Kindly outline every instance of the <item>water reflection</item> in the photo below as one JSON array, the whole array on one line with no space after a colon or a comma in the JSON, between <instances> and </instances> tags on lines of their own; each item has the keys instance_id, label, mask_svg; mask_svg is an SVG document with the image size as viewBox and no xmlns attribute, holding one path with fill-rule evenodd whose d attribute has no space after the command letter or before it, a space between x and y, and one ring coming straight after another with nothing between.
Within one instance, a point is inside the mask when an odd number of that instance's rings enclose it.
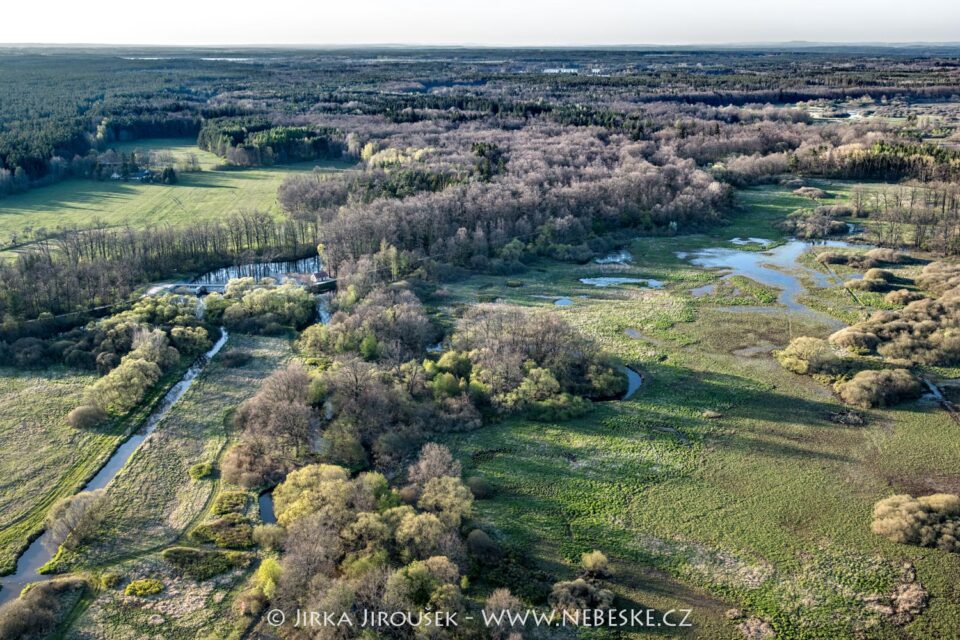
<instances>
[{"instance_id":1,"label":"water reflection","mask_svg":"<svg viewBox=\"0 0 960 640\"><path fill-rule=\"evenodd\" d=\"M844 248L852 247L851 243L829 240L815 243L809 241L793 240L768 251L751 251L728 248L710 248L689 252L677 252L677 257L688 260L694 265L706 268L723 268L732 270L731 275L740 275L748 277L762 284L780 289L779 302L794 311L808 311L807 307L799 303L797 299L805 290L799 274L803 274L813 280L818 287L827 287L835 284L827 274L805 266L799 263L799 258L813 246Z\"/></svg>"},{"instance_id":2,"label":"water reflection","mask_svg":"<svg viewBox=\"0 0 960 640\"><path fill-rule=\"evenodd\" d=\"M247 277L251 277L257 280L269 277L282 280L284 275L294 273L316 273L322 271L322 263L318 255L298 260L269 262L260 262L222 268L206 273L193 280L190 284L215 285L222 285L233 279Z\"/></svg>"}]
</instances>

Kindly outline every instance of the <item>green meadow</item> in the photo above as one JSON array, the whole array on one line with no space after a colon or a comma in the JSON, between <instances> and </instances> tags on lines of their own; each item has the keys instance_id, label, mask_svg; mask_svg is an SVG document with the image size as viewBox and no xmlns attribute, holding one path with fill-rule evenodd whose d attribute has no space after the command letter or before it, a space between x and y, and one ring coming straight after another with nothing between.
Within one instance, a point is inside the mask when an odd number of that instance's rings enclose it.
<instances>
[{"instance_id":1,"label":"green meadow","mask_svg":"<svg viewBox=\"0 0 960 640\"><path fill-rule=\"evenodd\" d=\"M426 301L439 321L449 324L463 306L499 300L563 316L644 377L640 390L628 401L599 402L584 418L558 423L510 419L444 440L464 464L464 476L482 476L495 488L491 497L476 501L475 520L501 542L524 552L541 568L560 579L575 577L580 554L597 548L610 557L618 608L691 609L692 628L623 632L617 637L743 638L747 614L768 621L781 639L948 637L960 626L960 557L934 549L898 545L869 532L872 504L890 494L960 491L958 426L938 404L923 400L891 409L850 412L823 383L782 370L771 354L798 335L827 336L836 320L848 322L885 304L876 296L851 297L839 284L817 289L809 271L795 270L807 289L799 300L810 312L792 311L777 303L778 290L748 277L693 266L685 254L712 247L758 251L787 242L776 223L810 201L777 186L740 191L736 213L709 232L632 240L626 247L633 260L622 264L575 264L541 260L515 276L476 275L440 286ZM249 572L238 567L212 582L189 580L175 573L159 553L170 545L203 548L188 534L210 518L216 497L226 489L216 475L193 481L187 471L199 461L216 464L232 437L230 413L270 371L291 356L284 339L231 336L228 346L253 354L249 364L233 369L216 357L107 490L113 508L98 544L60 556L54 566L90 576L161 579L166 588L163 608L130 608L120 590L97 587L75 608L67 638L106 628L116 638L150 637L161 623L166 637L192 638L223 616ZM0 461L8 487L1 550L8 565L56 498L71 493L120 440L119 432L77 433L62 422L90 377L56 372L40 376L9 371L0 401L0 431L5 451L35 451L25 461L10 453ZM910 582L914 575L931 596L925 613L900 627L874 603ZM593 277L629 277L641 282L602 287L580 282ZM767 246L732 244L733 237L769 239ZM808 269L825 269L807 254L797 262ZM249 173L205 171L195 177L244 175ZM840 281L853 273L839 266L833 276ZM896 268L899 276L910 276L916 265ZM246 629L224 627L224 632L238 638ZM256 504L251 494L247 507L253 521Z\"/></svg>"},{"instance_id":2,"label":"green meadow","mask_svg":"<svg viewBox=\"0 0 960 640\"><path fill-rule=\"evenodd\" d=\"M759 283L735 285L747 299L722 295L693 297L689 290L718 279L719 273L694 267L675 254L705 247L727 247L734 236L784 240L775 223L804 202L783 189L766 187L741 193L739 214L707 234L635 240L629 248L635 260L625 265L574 265L543 262L506 285L501 278L476 277L442 288L436 301L442 312L474 301L499 299L563 315L644 376L642 388L629 401L599 403L586 418L557 424L512 420L446 441L464 463L465 475L481 475L497 488L494 498L478 501L479 519L506 542L531 550L546 569L573 577L580 554L598 548L610 557L617 572L611 581L623 605L693 608L694 630L659 630L667 637L742 638L731 609L747 609L771 623L780 638L904 637L950 637L960 625L955 589L960 579L960 557L942 551L894 544L870 532L871 509L877 500L898 492L924 493L960 490L960 442L953 419L935 403L922 400L891 409L860 412L864 424L848 424L845 407L819 382L784 371L770 355L796 335L826 335L831 331L819 315L790 312L774 303ZM904 629L871 607L873 596L888 595L909 578L910 566L931 596L928 610ZM831 301L817 308L840 319L863 311L838 287L808 290L807 298ZM578 279L601 274L663 280L664 288L584 286ZM570 298L569 306L554 305L555 297Z\"/></svg>"},{"instance_id":3,"label":"green meadow","mask_svg":"<svg viewBox=\"0 0 960 640\"><path fill-rule=\"evenodd\" d=\"M27 241L41 230L51 233L60 227L84 226L96 221L112 226L129 225L135 227L168 224L175 225L206 220L220 220L240 210L259 210L278 214L277 189L290 173L312 171L319 163L323 170L336 171L348 168L348 164L339 162L307 163L248 169L216 169L221 161L214 155L201 150L191 141L174 139L142 141L120 145L114 149L127 153L137 150L164 150L179 158L191 153L196 155L202 170L194 173L181 172L175 185L147 184L106 180L71 179L0 200L0 244L9 247L15 234L18 242Z\"/></svg>"}]
</instances>

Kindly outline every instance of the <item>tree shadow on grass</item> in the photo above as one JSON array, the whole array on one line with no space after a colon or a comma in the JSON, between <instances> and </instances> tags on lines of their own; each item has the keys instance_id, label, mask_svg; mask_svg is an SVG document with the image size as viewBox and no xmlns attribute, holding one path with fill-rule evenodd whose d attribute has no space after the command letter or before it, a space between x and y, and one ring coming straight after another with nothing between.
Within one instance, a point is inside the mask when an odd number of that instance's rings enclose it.
<instances>
[{"instance_id":1,"label":"tree shadow on grass","mask_svg":"<svg viewBox=\"0 0 960 640\"><path fill-rule=\"evenodd\" d=\"M830 447L844 449L843 439L850 438L852 444L862 427L837 424L829 420L829 415L845 407L836 401L819 401L788 394L748 378L729 373L695 371L666 364L652 364L646 368L644 384L633 398L614 409L622 416L614 421L613 433L620 435L636 430L645 430L653 437L670 437L682 444L695 444L710 436L722 447L735 447L770 456L806 457L843 462L853 459L842 453L826 450ZM564 428L594 432L606 426L592 415L584 419L564 424Z\"/></svg>"}]
</instances>

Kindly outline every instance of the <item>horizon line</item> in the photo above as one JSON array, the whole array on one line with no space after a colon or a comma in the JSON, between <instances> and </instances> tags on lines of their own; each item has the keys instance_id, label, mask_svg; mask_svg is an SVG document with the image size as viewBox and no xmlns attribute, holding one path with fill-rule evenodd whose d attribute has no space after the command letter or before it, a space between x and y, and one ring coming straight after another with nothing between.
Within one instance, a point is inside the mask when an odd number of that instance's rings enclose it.
<instances>
[{"instance_id":1,"label":"horizon line","mask_svg":"<svg viewBox=\"0 0 960 640\"><path fill-rule=\"evenodd\" d=\"M884 47L895 48L918 47L960 47L960 40L942 41L909 40L899 41L866 40L860 41L836 41L790 40L786 41L729 41L707 42L649 43L525 44L455 43L374 42L368 43L166 43L136 42L118 43L94 42L0 42L0 48L17 47L42 48L65 47L118 48L152 47L161 48L223 48L227 47L247 49L360 49L383 48L418 49L619 49L653 49L699 47L733 47L738 48L761 47Z\"/></svg>"}]
</instances>

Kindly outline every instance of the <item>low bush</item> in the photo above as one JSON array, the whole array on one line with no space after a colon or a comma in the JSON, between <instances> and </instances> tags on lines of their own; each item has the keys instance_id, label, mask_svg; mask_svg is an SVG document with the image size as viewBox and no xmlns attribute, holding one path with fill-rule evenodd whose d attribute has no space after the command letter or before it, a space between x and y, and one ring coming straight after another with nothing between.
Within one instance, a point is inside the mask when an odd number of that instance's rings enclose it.
<instances>
[{"instance_id":1,"label":"low bush","mask_svg":"<svg viewBox=\"0 0 960 640\"><path fill-rule=\"evenodd\" d=\"M238 491L226 491L219 494L214 501L212 508L212 512L217 515L224 515L228 513L244 513L248 504L249 494Z\"/></svg>"},{"instance_id":2,"label":"low bush","mask_svg":"<svg viewBox=\"0 0 960 640\"><path fill-rule=\"evenodd\" d=\"M189 468L188 473L191 478L196 481L211 476L213 472L213 464L210 462L201 462L193 465Z\"/></svg>"},{"instance_id":3,"label":"low bush","mask_svg":"<svg viewBox=\"0 0 960 640\"><path fill-rule=\"evenodd\" d=\"M876 503L873 514L872 531L897 543L939 548L951 552L960 552L960 496L949 494L936 494L914 498L909 495L902 494L889 497Z\"/></svg>"},{"instance_id":4,"label":"low bush","mask_svg":"<svg viewBox=\"0 0 960 640\"><path fill-rule=\"evenodd\" d=\"M210 543L222 548L235 549L245 549L253 546L253 526L251 522L240 514L229 513L216 520L199 525L191 532L190 537L197 542Z\"/></svg>"},{"instance_id":5,"label":"low bush","mask_svg":"<svg viewBox=\"0 0 960 640\"><path fill-rule=\"evenodd\" d=\"M254 588L243 591L234 601L233 608L237 614L250 617L259 615L265 610L269 600L259 588Z\"/></svg>"},{"instance_id":6,"label":"low bush","mask_svg":"<svg viewBox=\"0 0 960 640\"><path fill-rule=\"evenodd\" d=\"M863 278L870 280L880 280L886 282L890 282L896 279L896 276L890 271L884 269L872 268L866 271Z\"/></svg>"},{"instance_id":7,"label":"low bush","mask_svg":"<svg viewBox=\"0 0 960 640\"><path fill-rule=\"evenodd\" d=\"M181 573L198 581L206 580L231 570L247 566L251 558L246 554L238 552L227 552L196 549L185 547L175 547L167 549L162 552L162 557Z\"/></svg>"},{"instance_id":8,"label":"low bush","mask_svg":"<svg viewBox=\"0 0 960 640\"><path fill-rule=\"evenodd\" d=\"M879 344L879 339L875 334L858 331L851 327L847 327L836 332L828 338L830 344L837 348L848 349L857 352L872 352Z\"/></svg>"},{"instance_id":9,"label":"low bush","mask_svg":"<svg viewBox=\"0 0 960 640\"><path fill-rule=\"evenodd\" d=\"M614 596L611 591L599 588L583 579L578 579L571 581L564 581L554 584L548 599L549 605L555 610L568 612L572 615L576 615L585 610L607 609L612 605Z\"/></svg>"},{"instance_id":10,"label":"low bush","mask_svg":"<svg viewBox=\"0 0 960 640\"><path fill-rule=\"evenodd\" d=\"M828 196L827 192L819 188L807 186L803 186L793 191L794 194L800 196L816 200L827 198Z\"/></svg>"},{"instance_id":11,"label":"low bush","mask_svg":"<svg viewBox=\"0 0 960 640\"><path fill-rule=\"evenodd\" d=\"M476 499L480 499L491 498L495 493L495 489L489 481L480 476L470 476L465 482L467 486L471 491Z\"/></svg>"},{"instance_id":12,"label":"low bush","mask_svg":"<svg viewBox=\"0 0 960 640\"><path fill-rule=\"evenodd\" d=\"M127 585L124 591L125 595L140 597L146 597L160 593L164 590L164 585L160 580L154 579L139 579L131 582Z\"/></svg>"},{"instance_id":13,"label":"low bush","mask_svg":"<svg viewBox=\"0 0 960 640\"><path fill-rule=\"evenodd\" d=\"M844 283L844 287L849 290L872 292L881 292L886 291L889 287L888 283L884 280L863 278L864 279L849 280Z\"/></svg>"},{"instance_id":14,"label":"low bush","mask_svg":"<svg viewBox=\"0 0 960 640\"><path fill-rule=\"evenodd\" d=\"M218 360L224 367L233 368L240 367L246 365L251 359L251 355L245 351L237 349L230 349L220 354Z\"/></svg>"},{"instance_id":15,"label":"low bush","mask_svg":"<svg viewBox=\"0 0 960 640\"><path fill-rule=\"evenodd\" d=\"M494 564L498 562L501 556L501 549L499 544L495 541L486 533L479 529L474 529L467 537L467 547L469 551L477 560L483 564Z\"/></svg>"},{"instance_id":16,"label":"low bush","mask_svg":"<svg viewBox=\"0 0 960 640\"><path fill-rule=\"evenodd\" d=\"M873 336L875 344L863 346L866 351L876 351L893 364L908 366L915 364L947 366L960 362L960 334L956 331L960 323L960 293L948 290L935 300L927 298L912 301L901 309L876 312L867 319L859 322L845 330ZM831 337L831 342L835 343L835 337Z\"/></svg>"},{"instance_id":17,"label":"low bush","mask_svg":"<svg viewBox=\"0 0 960 640\"><path fill-rule=\"evenodd\" d=\"M928 264L924 267L921 273L916 279L918 285L924 289L939 295L960 286L960 263L937 261Z\"/></svg>"},{"instance_id":18,"label":"low bush","mask_svg":"<svg viewBox=\"0 0 960 640\"><path fill-rule=\"evenodd\" d=\"M605 554L597 550L582 554L580 564L584 572L591 576L598 577L604 577L608 576L610 572L609 567L609 562Z\"/></svg>"},{"instance_id":19,"label":"low bush","mask_svg":"<svg viewBox=\"0 0 960 640\"><path fill-rule=\"evenodd\" d=\"M817 261L823 264L847 264L850 258L845 254L837 252L822 252L816 256Z\"/></svg>"},{"instance_id":20,"label":"low bush","mask_svg":"<svg viewBox=\"0 0 960 640\"><path fill-rule=\"evenodd\" d=\"M865 256L868 258L880 263L895 264L905 263L908 260L907 256L892 249L886 248L876 248L866 252Z\"/></svg>"},{"instance_id":21,"label":"low bush","mask_svg":"<svg viewBox=\"0 0 960 640\"><path fill-rule=\"evenodd\" d=\"M905 289L901 289L897 290L891 291L885 295L884 299L888 304L905 305L924 298L923 294Z\"/></svg>"},{"instance_id":22,"label":"low bush","mask_svg":"<svg viewBox=\"0 0 960 640\"><path fill-rule=\"evenodd\" d=\"M122 580L122 575L118 573L108 572L100 575L100 585L102 589L114 589L119 586L119 585Z\"/></svg>"},{"instance_id":23,"label":"low bush","mask_svg":"<svg viewBox=\"0 0 960 640\"><path fill-rule=\"evenodd\" d=\"M850 380L837 383L835 389L842 400L849 404L863 408L890 406L907 399L919 397L922 388L918 380L906 369L895 369L893 370L869 370L859 372Z\"/></svg>"},{"instance_id":24,"label":"low bush","mask_svg":"<svg viewBox=\"0 0 960 640\"><path fill-rule=\"evenodd\" d=\"M104 422L107 418L107 414L99 406L93 405L81 405L70 412L67 417L68 423L73 427L79 429L92 429Z\"/></svg>"},{"instance_id":25,"label":"low bush","mask_svg":"<svg viewBox=\"0 0 960 640\"><path fill-rule=\"evenodd\" d=\"M811 375L821 373L833 373L839 370L841 361L826 340L810 337L798 337L793 340L782 350L775 352L775 356L781 366L788 370L801 375Z\"/></svg>"}]
</instances>

